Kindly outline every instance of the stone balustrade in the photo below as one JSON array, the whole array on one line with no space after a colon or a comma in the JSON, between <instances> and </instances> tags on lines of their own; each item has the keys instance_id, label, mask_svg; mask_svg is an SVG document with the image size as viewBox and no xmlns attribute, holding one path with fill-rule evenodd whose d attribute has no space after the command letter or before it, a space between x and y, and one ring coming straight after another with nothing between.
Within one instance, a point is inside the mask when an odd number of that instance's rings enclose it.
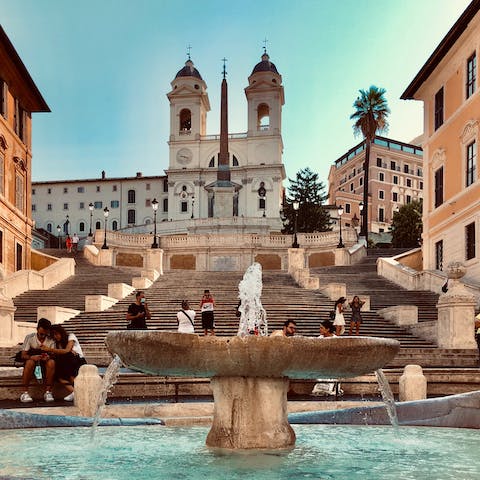
<instances>
[{"instance_id":1,"label":"stone balustrade","mask_svg":"<svg viewBox=\"0 0 480 480\"><path fill-rule=\"evenodd\" d=\"M103 311L108 309L116 303L118 302L118 299L98 294L100 295L85 295L85 312L96 312Z\"/></svg>"},{"instance_id":2,"label":"stone balustrade","mask_svg":"<svg viewBox=\"0 0 480 480\"><path fill-rule=\"evenodd\" d=\"M79 310L74 309L61 306L38 306L37 309L37 320L41 318L46 318L50 320L52 324L61 324L70 319L76 316L81 313Z\"/></svg>"}]
</instances>

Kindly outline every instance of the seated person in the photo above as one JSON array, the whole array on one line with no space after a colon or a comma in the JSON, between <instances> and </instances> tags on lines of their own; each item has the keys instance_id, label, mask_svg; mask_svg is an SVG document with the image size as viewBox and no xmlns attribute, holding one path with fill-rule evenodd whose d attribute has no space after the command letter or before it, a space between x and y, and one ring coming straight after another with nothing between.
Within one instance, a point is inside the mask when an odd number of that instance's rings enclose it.
<instances>
[{"instance_id":1,"label":"seated person","mask_svg":"<svg viewBox=\"0 0 480 480\"><path fill-rule=\"evenodd\" d=\"M270 337L279 336L283 336L290 337L295 335L296 331L296 322L293 320L287 320L284 322L283 329L281 330L275 330L271 333Z\"/></svg>"},{"instance_id":2,"label":"seated person","mask_svg":"<svg viewBox=\"0 0 480 480\"><path fill-rule=\"evenodd\" d=\"M56 365L55 378L64 385L69 394L63 399L66 401L74 401L74 380L78 373L80 367L86 363L81 346L76 336L72 333L69 334L61 325L53 325L51 328L51 333L55 341L54 347L43 345L41 350L49 354L54 354L56 359Z\"/></svg>"},{"instance_id":3,"label":"seated person","mask_svg":"<svg viewBox=\"0 0 480 480\"><path fill-rule=\"evenodd\" d=\"M28 391L29 385L37 365L41 367L45 383L44 401L49 402L53 402L54 398L51 391L53 385L55 369L55 361L49 354L41 350L42 346L54 347L54 340L49 338L51 323L48 319L40 318L37 324L37 331L26 336L22 348L21 356L24 363L22 378L22 386L23 392L20 397L21 403L28 403L33 401Z\"/></svg>"},{"instance_id":4,"label":"seated person","mask_svg":"<svg viewBox=\"0 0 480 480\"><path fill-rule=\"evenodd\" d=\"M320 334L318 338L334 337L336 329L334 324L329 320L326 320L321 322L320 327Z\"/></svg>"}]
</instances>

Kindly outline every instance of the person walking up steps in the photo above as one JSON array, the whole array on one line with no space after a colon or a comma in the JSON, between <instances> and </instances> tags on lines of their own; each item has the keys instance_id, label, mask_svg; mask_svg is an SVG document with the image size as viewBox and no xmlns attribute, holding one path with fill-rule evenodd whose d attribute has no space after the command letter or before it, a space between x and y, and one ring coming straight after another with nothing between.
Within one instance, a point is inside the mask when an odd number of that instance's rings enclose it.
<instances>
[{"instance_id":1,"label":"person walking up steps","mask_svg":"<svg viewBox=\"0 0 480 480\"><path fill-rule=\"evenodd\" d=\"M360 300L358 296L354 296L352 300L349 304L351 311L351 318L350 322L349 335L352 335L354 325L356 328L356 335L359 335L359 329L362 322L361 309L365 302Z\"/></svg>"}]
</instances>

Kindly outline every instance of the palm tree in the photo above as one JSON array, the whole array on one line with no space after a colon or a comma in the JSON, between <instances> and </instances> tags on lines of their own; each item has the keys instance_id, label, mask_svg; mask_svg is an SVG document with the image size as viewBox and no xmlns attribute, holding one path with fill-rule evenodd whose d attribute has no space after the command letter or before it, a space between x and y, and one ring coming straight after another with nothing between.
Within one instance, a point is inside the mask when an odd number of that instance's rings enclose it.
<instances>
[{"instance_id":1,"label":"palm tree","mask_svg":"<svg viewBox=\"0 0 480 480\"><path fill-rule=\"evenodd\" d=\"M355 111L349 118L356 121L353 126L355 135L362 134L365 140L364 182L363 201L363 220L361 230L361 235L365 237L368 246L368 200L369 178L370 151L371 145L377 133L381 133L387 130L388 126L387 117L390 112L384 95L386 90L373 85L367 90L359 90L360 94L353 104Z\"/></svg>"}]
</instances>

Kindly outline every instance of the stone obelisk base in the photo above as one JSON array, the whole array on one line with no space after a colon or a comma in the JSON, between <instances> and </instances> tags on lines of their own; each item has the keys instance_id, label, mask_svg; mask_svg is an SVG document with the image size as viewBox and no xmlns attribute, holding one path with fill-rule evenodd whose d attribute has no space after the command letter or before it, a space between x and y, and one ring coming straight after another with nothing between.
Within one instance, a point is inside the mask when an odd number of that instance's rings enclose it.
<instances>
[{"instance_id":1,"label":"stone obelisk base","mask_svg":"<svg viewBox=\"0 0 480 480\"><path fill-rule=\"evenodd\" d=\"M290 448L294 446L296 437L295 433L288 422L287 409L287 393L289 385L289 378L239 377L213 377L211 381L215 404L213 424L206 441L207 446L230 449L275 449Z\"/></svg>"}]
</instances>

